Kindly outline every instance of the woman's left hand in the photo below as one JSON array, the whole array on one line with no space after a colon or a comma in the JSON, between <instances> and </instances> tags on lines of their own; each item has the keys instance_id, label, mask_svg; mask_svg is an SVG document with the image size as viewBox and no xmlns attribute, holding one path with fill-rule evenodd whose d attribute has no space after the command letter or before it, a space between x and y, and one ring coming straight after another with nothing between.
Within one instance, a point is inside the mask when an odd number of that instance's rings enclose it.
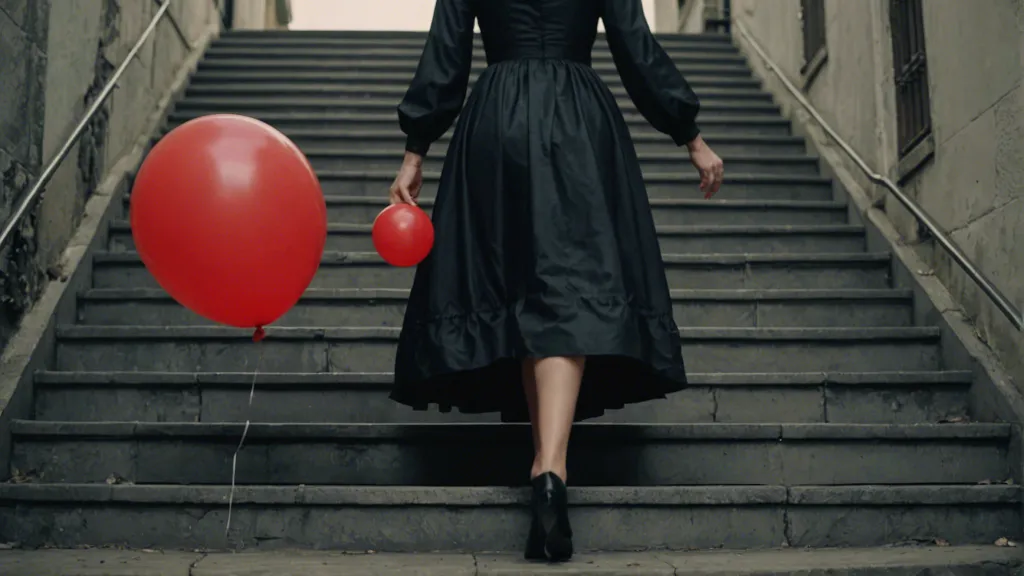
<instances>
[{"instance_id":1,"label":"woman's left hand","mask_svg":"<svg viewBox=\"0 0 1024 576\"><path fill-rule=\"evenodd\" d=\"M394 182L390 189L389 195L391 204L398 204L402 203L416 205L416 201L421 191L423 179L422 174L423 157L407 151L405 157Z\"/></svg>"}]
</instances>

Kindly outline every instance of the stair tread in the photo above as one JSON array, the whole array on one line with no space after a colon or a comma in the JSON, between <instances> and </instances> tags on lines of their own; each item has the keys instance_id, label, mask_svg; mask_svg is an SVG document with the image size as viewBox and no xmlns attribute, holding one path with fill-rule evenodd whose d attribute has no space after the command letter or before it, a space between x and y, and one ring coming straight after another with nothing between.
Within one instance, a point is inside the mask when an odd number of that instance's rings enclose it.
<instances>
[{"instance_id":1,"label":"stair tread","mask_svg":"<svg viewBox=\"0 0 1024 576\"><path fill-rule=\"evenodd\" d=\"M942 333L938 327L922 326L918 327L865 327L757 328L683 328L679 330L682 339L816 341L852 341L873 339L902 340L938 339ZM117 338L152 339L181 338L251 339L252 330L218 326L139 326L63 325L57 328L58 339L96 339ZM401 329L397 327L271 327L267 328L268 340L358 340L367 339L397 341Z\"/></svg>"},{"instance_id":2,"label":"stair tread","mask_svg":"<svg viewBox=\"0 0 1024 576\"><path fill-rule=\"evenodd\" d=\"M817 210L828 210L845 211L848 207L846 203L838 201L737 199L717 200L660 198L653 198L648 201L652 208L676 208L699 209L703 208L749 210L782 209ZM331 205L387 207L391 202L384 196L350 196L335 194L324 194L325 204ZM433 197L421 197L416 201L420 207L432 207L435 201ZM127 191L124 195L124 201L130 201L131 193Z\"/></svg>"},{"instance_id":3,"label":"stair tread","mask_svg":"<svg viewBox=\"0 0 1024 576\"><path fill-rule=\"evenodd\" d=\"M807 263L855 263L890 262L891 254L887 252L859 252L857 253L810 253L788 254L663 254L663 259L666 264L725 265L752 263L777 263L784 264ZM379 255L373 252L325 252L321 264L385 264ZM98 263L142 263L138 253L133 251L116 252L100 251L95 254L94 261Z\"/></svg>"},{"instance_id":4,"label":"stair tread","mask_svg":"<svg viewBox=\"0 0 1024 576\"><path fill-rule=\"evenodd\" d=\"M523 560L519 554L457 553L385 553L341 554L331 551L250 550L243 553L116 550L59 550L11 551L0 554L0 572L9 576L38 576L44 574L76 575L111 570L115 565L133 576L167 576L171 574L188 574L194 576L262 576L268 574L303 574L307 576L333 576L339 574L373 574L379 576L402 576L412 573L422 576L493 576L529 573L539 576L610 576L616 574L642 574L654 576L751 576L765 574L792 576L819 572L837 576L874 573L896 576L953 572L967 574L967 568L985 566L987 570L1001 568L1009 571L1024 565L1024 552L1017 548L990 546L919 546L805 550L695 551L603 552L576 554L573 562L565 564L541 564Z\"/></svg>"},{"instance_id":5,"label":"stair tread","mask_svg":"<svg viewBox=\"0 0 1024 576\"><path fill-rule=\"evenodd\" d=\"M391 93L399 98L404 90L398 88L390 90L383 86L370 84L364 85L342 82L328 82L324 81L294 82L268 81L259 83L245 82L230 80L210 81L190 84L187 94L227 93L231 94L257 92L265 92L277 94L290 93L324 92L345 93ZM742 85L738 87L710 87L700 90L700 98L724 98L734 94L757 99L771 100L771 94L753 85ZM368 97L364 96L353 98L353 102L361 105L372 104L395 106L397 101L391 96L376 95ZM612 91L625 95L625 89L620 87Z\"/></svg>"},{"instance_id":6,"label":"stair tread","mask_svg":"<svg viewBox=\"0 0 1024 576\"><path fill-rule=\"evenodd\" d=\"M91 439L110 438L228 438L234 441L246 428L249 441L286 439L291 440L390 440L419 442L426 439L468 435L478 439L479 435L508 433L525 434L529 424L483 423L370 423L338 424L332 423L152 422L66 422L31 420L11 420L11 432L17 437L87 437ZM980 423L954 424L861 424L817 423L766 424L712 423L677 424L615 423L580 423L574 426L574 437L578 442L613 437L634 440L741 440L858 442L863 441L1008 440L1013 428L1008 424Z\"/></svg>"},{"instance_id":7,"label":"stair tread","mask_svg":"<svg viewBox=\"0 0 1024 576\"><path fill-rule=\"evenodd\" d=\"M971 371L942 371L863 372L739 373L689 373L688 378L691 385L738 386L860 386L953 385L969 386L973 379ZM54 385L89 386L108 385L114 387L128 385L193 386L200 384L250 388L255 374L248 372L81 372L43 371L36 374L35 382L39 385ZM280 373L262 372L258 375L260 387L275 385L322 387L345 387L354 386L391 388L394 376L390 372L372 373Z\"/></svg>"},{"instance_id":8,"label":"stair tread","mask_svg":"<svg viewBox=\"0 0 1024 576\"><path fill-rule=\"evenodd\" d=\"M845 210L848 205L839 201L776 200L750 200L734 199L728 200L678 199L656 198L648 200L652 208L665 208L669 207L690 208L701 208L705 207L747 209L789 208L808 209L826 209ZM364 196L324 195L325 202L329 204L340 204L386 206L391 204L386 197ZM418 199L419 206L426 206L433 205L435 199L431 197L422 197Z\"/></svg>"},{"instance_id":9,"label":"stair tread","mask_svg":"<svg viewBox=\"0 0 1024 576\"><path fill-rule=\"evenodd\" d=\"M232 102L242 102L248 104L254 104L253 94L237 96L230 95L210 96L201 96L193 95L178 102L176 110L206 106L217 106ZM286 95L284 99L274 95L275 99L284 100L291 106L302 106L308 103L327 104L331 109L342 110L351 106L349 102L342 101L333 95L304 94L300 95ZM771 102L752 101L748 102L712 101L702 103L701 108L702 112L706 112L718 110L740 110L745 109L768 110L778 110L778 105ZM398 119L393 109L391 112L340 111L325 112L317 115L321 117L349 118L364 121L390 121ZM397 102L391 105L397 108Z\"/></svg>"},{"instance_id":10,"label":"stair tread","mask_svg":"<svg viewBox=\"0 0 1024 576\"><path fill-rule=\"evenodd\" d=\"M404 39L408 38L425 40L427 36L427 31L403 30L298 30L249 29L231 29L223 32L222 38L247 38L271 40L282 38L293 38L297 39L314 38L345 39L349 38L368 39ZM730 36L706 33L672 33L658 32L653 35L661 41L688 40L720 44L729 44L731 40ZM606 38L606 33L598 32L597 38ZM475 40L479 43L481 38L480 34L474 33Z\"/></svg>"},{"instance_id":11,"label":"stair tread","mask_svg":"<svg viewBox=\"0 0 1024 576\"><path fill-rule=\"evenodd\" d=\"M302 81L328 81L341 82L354 89L366 85L366 78L353 79L346 72L318 71L257 70L248 69L242 70L218 70L208 71L201 68L193 75L191 86L206 83L233 82ZM687 77L691 86L696 90L706 87L743 87L759 89L763 87L760 81L752 76L736 76L714 77L695 74ZM371 91L403 92L408 87L408 83L395 78L389 80L373 83L377 88ZM618 91L614 86L610 86L613 92ZM472 87L472 78L468 86Z\"/></svg>"},{"instance_id":12,"label":"stair tread","mask_svg":"<svg viewBox=\"0 0 1024 576\"><path fill-rule=\"evenodd\" d=\"M315 128L287 128L282 132L290 137L296 137L305 134L315 135L320 134L330 135L332 138L362 140L370 138L377 139L390 139L404 142L406 136L399 131L388 129L347 129L341 132L335 127L317 127ZM756 134L718 134L711 131L701 134L710 144L804 144L805 140L797 136L764 135ZM271 122L278 120L307 120L320 122L325 119L323 115L310 115L306 118L298 114L274 113L261 113L258 119ZM672 145L671 141L664 134L651 130L631 135L634 142L646 142L655 141ZM720 122L740 125L748 123L745 119L723 120ZM450 140L452 131L448 131L437 140L443 142ZM702 121L702 127L714 121ZM192 115L197 118L203 114ZM171 115L172 120L177 116Z\"/></svg>"},{"instance_id":13,"label":"stair tread","mask_svg":"<svg viewBox=\"0 0 1024 576\"><path fill-rule=\"evenodd\" d=\"M831 185L833 180L822 176L802 175L762 174L737 174L724 176L723 184L744 182L758 184L808 184ZM321 180L328 179L385 179L390 180L394 178L394 170L380 169L352 170L318 170L317 175ZM700 176L689 171L671 172L656 172L646 171L643 176L645 182L663 181L662 182L696 183L700 182ZM423 170L423 180L440 180L441 170Z\"/></svg>"},{"instance_id":14,"label":"stair tread","mask_svg":"<svg viewBox=\"0 0 1024 576\"><path fill-rule=\"evenodd\" d=\"M357 158L365 158L376 159L380 158L393 159L395 155L394 150L380 149L343 150L333 146L315 145L306 145L301 148L306 156L319 155L333 155ZM812 163L819 163L819 158L806 154L722 154L723 162L776 162L789 164ZM654 151L637 153L638 159L642 162L646 160L681 160L681 153L677 151L658 152Z\"/></svg>"},{"instance_id":15,"label":"stair tread","mask_svg":"<svg viewBox=\"0 0 1024 576\"><path fill-rule=\"evenodd\" d=\"M245 56L257 54L268 54L273 58L288 58L294 55L315 57L324 55L328 55L346 59L360 60L358 56L354 57L345 51L329 46L294 46L273 44L241 46L233 46L229 44L213 43L204 54L209 57L215 55L220 57L240 55ZM717 54L713 52L695 51L685 56L689 59L745 63L746 59L741 53ZM605 57L611 64L611 51L602 49L596 42L591 54ZM418 60L414 49L409 51L413 58L401 58L415 65ZM486 65L486 59L483 54L475 55L474 62Z\"/></svg>"},{"instance_id":16,"label":"stair tread","mask_svg":"<svg viewBox=\"0 0 1024 576\"><path fill-rule=\"evenodd\" d=\"M847 224L806 224L804 225L657 225L656 229L659 235L778 235L812 234L859 235L864 233L865 229L863 225ZM370 234L372 230L373 224L329 223L327 227L328 233ZM127 231L131 229L129 220L115 220L110 223L113 231Z\"/></svg>"},{"instance_id":17,"label":"stair tread","mask_svg":"<svg viewBox=\"0 0 1024 576\"><path fill-rule=\"evenodd\" d=\"M285 65L290 66L296 66L300 65L318 69L344 67L345 63L338 60L327 59L315 54L290 58L262 57L251 54L243 57L232 56L228 57L218 56L201 60L200 67L230 68L235 67L259 67ZM688 63L678 67L684 71L689 70L716 70L725 69L749 72L749 67L745 60L737 60L732 63L723 64L714 62L696 63ZM616 69L612 66L601 66L602 69L614 73ZM487 66L481 61L473 69L482 70ZM410 73L415 70L415 62L410 62L407 69ZM375 70L372 66L366 70Z\"/></svg>"},{"instance_id":18,"label":"stair tread","mask_svg":"<svg viewBox=\"0 0 1024 576\"><path fill-rule=\"evenodd\" d=\"M730 301L771 300L830 300L907 299L912 298L913 292L909 289L881 289L714 289L670 290L673 300L726 300ZM409 294L409 289L314 288L306 291L302 300L317 299L360 300L406 300ZM170 298L166 291L156 288L95 288L86 291L79 297L85 300L165 300Z\"/></svg>"},{"instance_id":19,"label":"stair tread","mask_svg":"<svg viewBox=\"0 0 1024 576\"><path fill-rule=\"evenodd\" d=\"M570 503L597 505L759 505L775 503L806 504L874 504L878 505L956 503L1016 503L1021 501L1020 487L1012 485L935 485L913 486L861 485L857 486L681 486L571 487L569 494ZM234 490L233 503L339 505L467 506L525 504L530 499L526 489L503 487L336 486L238 486ZM150 504L165 503L226 504L231 486L129 485L84 484L0 484L0 500L44 501L111 502Z\"/></svg>"},{"instance_id":20,"label":"stair tread","mask_svg":"<svg viewBox=\"0 0 1024 576\"><path fill-rule=\"evenodd\" d=\"M902 504L1007 504L1021 502L1019 485L867 485L845 486L672 486L571 487L570 502L577 505L658 505L679 506L792 504L797 505L838 505L847 504L888 506ZM509 487L334 486L288 486L247 485L234 487L234 504L397 506L441 506L445 507L523 505L529 501L528 489ZM57 502L206 504L226 505L231 489L228 485L185 486L181 485L136 485L23 483L19 484L0 484L0 500Z\"/></svg>"}]
</instances>

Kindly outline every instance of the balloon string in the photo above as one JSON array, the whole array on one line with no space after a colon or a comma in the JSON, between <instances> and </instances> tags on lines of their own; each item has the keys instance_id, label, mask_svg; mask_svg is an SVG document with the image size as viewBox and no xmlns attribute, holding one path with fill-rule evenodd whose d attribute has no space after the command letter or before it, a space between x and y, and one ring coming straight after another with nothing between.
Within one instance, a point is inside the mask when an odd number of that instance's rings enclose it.
<instances>
[{"instance_id":1,"label":"balloon string","mask_svg":"<svg viewBox=\"0 0 1024 576\"><path fill-rule=\"evenodd\" d=\"M253 403L256 382L259 374L263 359L265 350L263 346L259 346L259 354L255 371L251 383L247 411L247 416L241 437L232 458L231 477L231 486L229 496L229 506L227 520L225 530L225 536L228 536L230 530L233 508L233 498L236 486L236 473L238 456L243 446L249 430L251 422L252 403ZM258 342L262 341L266 334L261 326L254 337L254 341ZM261 337L257 340L256 335Z\"/></svg>"}]
</instances>

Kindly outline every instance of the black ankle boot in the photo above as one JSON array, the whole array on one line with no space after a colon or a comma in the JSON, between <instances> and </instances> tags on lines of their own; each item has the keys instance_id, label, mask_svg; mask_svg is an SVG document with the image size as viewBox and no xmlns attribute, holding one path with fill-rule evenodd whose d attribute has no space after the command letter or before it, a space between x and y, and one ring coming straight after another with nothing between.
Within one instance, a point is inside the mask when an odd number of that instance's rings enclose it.
<instances>
[{"instance_id":1,"label":"black ankle boot","mask_svg":"<svg viewBox=\"0 0 1024 576\"><path fill-rule=\"evenodd\" d=\"M563 481L552 472L544 472L532 480L532 500L531 504L532 520L525 553L526 560L548 560L554 562L566 562L573 556L572 532L568 516L567 489Z\"/></svg>"}]
</instances>

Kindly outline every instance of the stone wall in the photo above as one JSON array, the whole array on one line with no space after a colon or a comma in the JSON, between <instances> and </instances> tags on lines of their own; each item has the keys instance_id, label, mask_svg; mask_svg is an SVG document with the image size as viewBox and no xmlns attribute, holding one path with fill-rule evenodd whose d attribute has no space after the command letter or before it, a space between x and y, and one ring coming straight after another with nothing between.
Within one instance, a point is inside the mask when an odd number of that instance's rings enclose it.
<instances>
[{"instance_id":1,"label":"stone wall","mask_svg":"<svg viewBox=\"0 0 1024 576\"><path fill-rule=\"evenodd\" d=\"M0 90L0 218L5 223L16 205L41 171L44 156L43 152L46 76L48 57L47 37L50 7L50 0L0 0L0 80L4 86ZM38 212L34 211L26 218L10 243L0 253L0 345L8 339L22 314L31 304L43 284L48 262L35 259L38 245Z\"/></svg>"},{"instance_id":2,"label":"stone wall","mask_svg":"<svg viewBox=\"0 0 1024 576\"><path fill-rule=\"evenodd\" d=\"M15 201L64 143L88 107L155 15L158 5L154 0L81 0L54 2L47 0L0 0L0 77L5 80L0 95L0 212L6 220ZM47 280L59 280L67 273L61 267L61 255L80 221L85 204L108 167L125 154L139 138L145 122L167 90L177 70L202 34L218 21L219 13L214 0L172 0L172 7L121 80L118 87L60 167L31 216L26 219L13 243L2 253L4 270L0 319L0 346L8 340L21 316L37 297Z\"/></svg>"},{"instance_id":3,"label":"stone wall","mask_svg":"<svg viewBox=\"0 0 1024 576\"><path fill-rule=\"evenodd\" d=\"M826 0L827 58L819 69L801 73L803 63L799 0L733 0L733 18L742 21L792 82L802 87L823 116L875 170L903 183L901 187L927 211L977 265L1016 305L1024 305L1024 188L1024 0L985 0L979 3L956 0L926 0L923 5L933 136L920 146L912 162L901 162L896 148L895 93L888 0ZM1024 385L1024 339L945 253L920 235L915 221L897 201L875 188L874 193L907 243L933 264L933 272L947 286L974 324L980 338L995 350L1020 385ZM859 176L852 163L846 168Z\"/></svg>"}]
</instances>

